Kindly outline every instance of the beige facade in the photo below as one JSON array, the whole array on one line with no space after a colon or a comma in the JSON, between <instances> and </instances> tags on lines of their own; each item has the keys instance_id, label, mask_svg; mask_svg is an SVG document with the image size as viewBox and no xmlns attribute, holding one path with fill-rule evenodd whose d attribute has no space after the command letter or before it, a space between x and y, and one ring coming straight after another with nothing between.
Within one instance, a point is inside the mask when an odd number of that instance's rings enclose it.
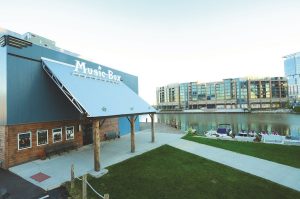
<instances>
[{"instance_id":1,"label":"beige facade","mask_svg":"<svg viewBox=\"0 0 300 199\"><path fill-rule=\"evenodd\" d=\"M224 109L233 109L237 108L246 109L265 109L284 108L288 100L288 87L286 78L280 77L268 77L266 78L245 78L225 79L219 82L210 82L206 83L192 82L168 85L163 87L159 87L156 92L157 96L157 105L158 109L163 110L202 109L200 108ZM176 91L174 96L169 94L170 89ZM163 100L160 99L163 95Z\"/></svg>"},{"instance_id":2,"label":"beige facade","mask_svg":"<svg viewBox=\"0 0 300 199\"><path fill-rule=\"evenodd\" d=\"M156 90L156 92L157 104L161 104L162 106L169 107L169 109L178 109L179 107L179 84L177 83L175 84L170 84L166 86L158 87Z\"/></svg>"}]
</instances>

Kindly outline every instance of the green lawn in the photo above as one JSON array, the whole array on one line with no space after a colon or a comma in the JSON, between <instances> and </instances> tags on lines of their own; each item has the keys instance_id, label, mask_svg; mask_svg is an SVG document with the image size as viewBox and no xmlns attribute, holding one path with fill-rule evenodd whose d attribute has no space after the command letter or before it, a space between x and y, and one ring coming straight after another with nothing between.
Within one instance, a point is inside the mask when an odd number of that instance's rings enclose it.
<instances>
[{"instance_id":1,"label":"green lawn","mask_svg":"<svg viewBox=\"0 0 300 199\"><path fill-rule=\"evenodd\" d=\"M300 198L300 192L287 188L263 179L231 168L208 160L192 154L164 145L164 146L109 167L109 173L98 179L93 178L89 176L88 180L94 188L102 193L110 193L110 199L173 199L226 198L245 198L254 199L261 198L265 199L270 198ZM75 196L81 189L81 182L76 180L76 191ZM89 189L88 194L88 198L97 198Z\"/></svg>"},{"instance_id":2,"label":"green lawn","mask_svg":"<svg viewBox=\"0 0 300 199\"><path fill-rule=\"evenodd\" d=\"M241 142L233 141L219 140L211 139L203 137L195 137L190 134L188 134L182 138L184 139L216 147L236 152L256 157L264 159L283 164L298 168L300 168L300 146L293 146L273 144L269 144L249 142Z\"/></svg>"}]
</instances>

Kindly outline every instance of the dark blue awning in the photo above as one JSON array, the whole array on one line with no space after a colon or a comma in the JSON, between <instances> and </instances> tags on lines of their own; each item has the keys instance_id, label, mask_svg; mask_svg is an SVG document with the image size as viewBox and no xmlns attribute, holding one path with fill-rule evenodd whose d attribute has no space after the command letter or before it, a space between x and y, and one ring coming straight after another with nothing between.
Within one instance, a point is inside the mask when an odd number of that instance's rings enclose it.
<instances>
[{"instance_id":1,"label":"dark blue awning","mask_svg":"<svg viewBox=\"0 0 300 199\"><path fill-rule=\"evenodd\" d=\"M85 63L77 61L76 65L72 65L45 58L42 58L43 67L46 72L67 97L81 113L86 113L90 117L100 117L117 116L139 114L154 113L157 111L141 98L121 81L120 80L120 76L116 75L110 70L106 71L100 67L96 69L85 66Z\"/></svg>"}]
</instances>

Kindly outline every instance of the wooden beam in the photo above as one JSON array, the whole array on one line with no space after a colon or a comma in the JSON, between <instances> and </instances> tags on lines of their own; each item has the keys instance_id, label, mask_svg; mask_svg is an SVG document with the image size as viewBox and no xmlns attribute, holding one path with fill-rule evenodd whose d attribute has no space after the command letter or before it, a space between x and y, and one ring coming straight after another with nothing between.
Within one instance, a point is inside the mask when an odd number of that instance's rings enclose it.
<instances>
[{"instance_id":1,"label":"wooden beam","mask_svg":"<svg viewBox=\"0 0 300 199\"><path fill-rule=\"evenodd\" d=\"M71 189L73 192L75 185L75 181L74 168L74 164L72 164L71 167Z\"/></svg>"},{"instance_id":2,"label":"wooden beam","mask_svg":"<svg viewBox=\"0 0 300 199\"><path fill-rule=\"evenodd\" d=\"M96 171L100 171L100 133L99 124L99 120L93 120L93 126L94 142L93 144L94 148L94 170Z\"/></svg>"},{"instance_id":3,"label":"wooden beam","mask_svg":"<svg viewBox=\"0 0 300 199\"><path fill-rule=\"evenodd\" d=\"M109 199L109 194L104 194L104 198L103 196L104 199Z\"/></svg>"},{"instance_id":4,"label":"wooden beam","mask_svg":"<svg viewBox=\"0 0 300 199\"><path fill-rule=\"evenodd\" d=\"M105 122L106 121L105 117L100 123L99 128L101 128Z\"/></svg>"},{"instance_id":5,"label":"wooden beam","mask_svg":"<svg viewBox=\"0 0 300 199\"><path fill-rule=\"evenodd\" d=\"M151 120L151 142L154 143L155 142L154 127L154 115L152 112L150 115L149 113Z\"/></svg>"},{"instance_id":6,"label":"wooden beam","mask_svg":"<svg viewBox=\"0 0 300 199\"><path fill-rule=\"evenodd\" d=\"M86 174L82 176L82 199L87 199L87 182L86 184L87 179L87 175Z\"/></svg>"},{"instance_id":7,"label":"wooden beam","mask_svg":"<svg viewBox=\"0 0 300 199\"><path fill-rule=\"evenodd\" d=\"M135 121L134 123L135 119L134 115L132 115L131 117L130 115L130 119L131 135L131 152L134 153L135 151Z\"/></svg>"},{"instance_id":8,"label":"wooden beam","mask_svg":"<svg viewBox=\"0 0 300 199\"><path fill-rule=\"evenodd\" d=\"M125 117L130 117L132 115L137 115L135 116L149 114L154 113L156 112L151 111L153 112L147 112L135 113L129 114L113 115L105 116L101 116L101 119L105 118L106 119L110 118ZM99 117L89 117L87 118L92 120L95 119L99 119Z\"/></svg>"}]
</instances>

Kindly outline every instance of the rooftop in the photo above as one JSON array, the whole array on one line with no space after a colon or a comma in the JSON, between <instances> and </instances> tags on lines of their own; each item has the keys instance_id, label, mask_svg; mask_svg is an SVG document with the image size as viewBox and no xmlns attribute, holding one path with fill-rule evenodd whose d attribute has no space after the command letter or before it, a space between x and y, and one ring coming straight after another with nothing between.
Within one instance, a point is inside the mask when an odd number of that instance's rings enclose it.
<instances>
[{"instance_id":1,"label":"rooftop","mask_svg":"<svg viewBox=\"0 0 300 199\"><path fill-rule=\"evenodd\" d=\"M297 53L290 54L283 57L284 58L286 59L291 57L300 56L300 52L295 52Z\"/></svg>"},{"instance_id":2,"label":"rooftop","mask_svg":"<svg viewBox=\"0 0 300 199\"><path fill-rule=\"evenodd\" d=\"M80 57L82 57L78 54L58 47L57 48L55 41L49 39L38 35L33 33L29 32L22 34L17 33L0 27L0 37L4 35L8 35L27 41L33 43L33 44L48 48L54 50L71 55L71 56Z\"/></svg>"}]
</instances>

